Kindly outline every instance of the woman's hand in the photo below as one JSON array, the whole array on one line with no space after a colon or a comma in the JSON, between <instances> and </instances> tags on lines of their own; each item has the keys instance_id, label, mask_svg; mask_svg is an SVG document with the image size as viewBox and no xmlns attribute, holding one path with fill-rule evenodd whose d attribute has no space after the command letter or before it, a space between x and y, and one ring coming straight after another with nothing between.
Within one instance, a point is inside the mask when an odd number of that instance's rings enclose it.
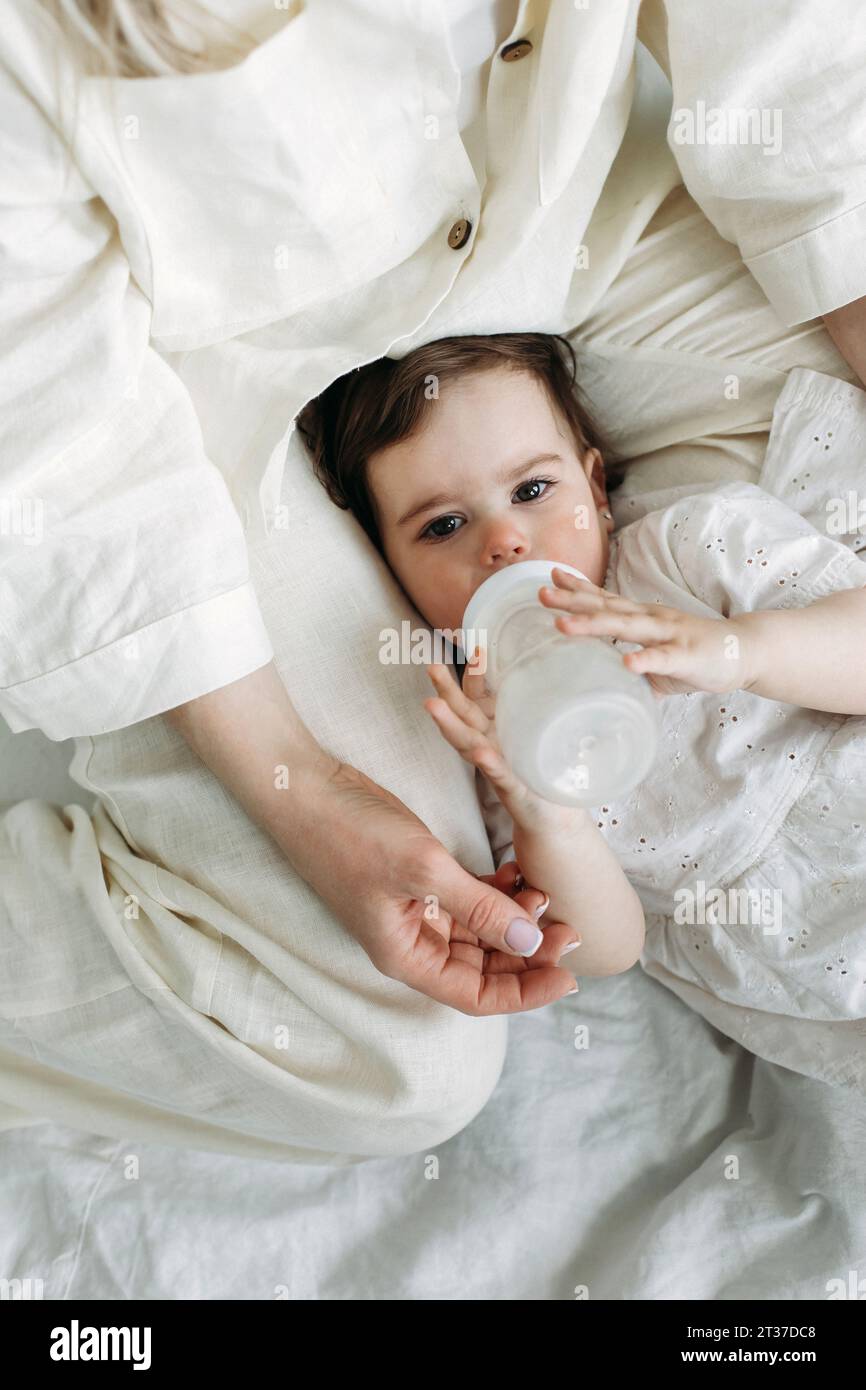
<instances>
[{"instance_id":1,"label":"woman's hand","mask_svg":"<svg viewBox=\"0 0 866 1390\"><path fill-rule=\"evenodd\" d=\"M537 920L541 919L550 900L548 895L537 889L527 885L519 865L515 859L504 861L493 874L481 874L475 876L481 881L495 887L523 907Z\"/></svg>"},{"instance_id":2,"label":"woman's hand","mask_svg":"<svg viewBox=\"0 0 866 1390\"><path fill-rule=\"evenodd\" d=\"M575 988L574 974L556 964L567 945L580 939L578 932L558 921L544 927L541 944L528 958L512 952L506 937L514 921L530 934L537 930L530 918L549 901L543 893L520 885L518 866L504 863L494 875L475 876L461 867L427 828L400 800L352 767L335 761L330 775L298 789L305 809L303 843L288 853L292 863L360 943L380 972L468 1015L486 1015L519 1012L551 1003Z\"/></svg>"},{"instance_id":3,"label":"woman's hand","mask_svg":"<svg viewBox=\"0 0 866 1390\"><path fill-rule=\"evenodd\" d=\"M403 802L360 772L323 751L298 715L272 662L248 676L168 712L166 716L258 825L268 832L297 871L362 945L380 972L470 1016L501 1014L533 1009L555 1001L574 988L574 975L556 964L566 945L579 939L577 932L559 921L538 929L531 915L540 895L534 890L503 892L499 884L513 882L505 865L491 880L466 871ZM278 765L291 769L287 785L278 784L273 772ZM513 940L513 929L530 939Z\"/></svg>"},{"instance_id":4,"label":"woman's hand","mask_svg":"<svg viewBox=\"0 0 866 1390\"><path fill-rule=\"evenodd\" d=\"M706 619L666 606L636 603L584 581L556 567L552 573L554 588L544 587L538 593L544 606L562 611L555 621L558 629L567 635L586 637L608 637L641 644L643 650L623 654L624 665L635 673L644 674L657 695L697 691L721 694L750 687L750 637L737 619Z\"/></svg>"},{"instance_id":5,"label":"woman's hand","mask_svg":"<svg viewBox=\"0 0 866 1390\"><path fill-rule=\"evenodd\" d=\"M445 739L470 765L479 769L488 780L516 825L534 833L565 833L571 829L574 818L572 808L558 806L540 797L517 778L503 756L494 725L495 697L488 691L479 670L480 660L477 652L467 666L462 689L449 668L441 664L428 665L427 672L438 693L438 698L430 698L423 703Z\"/></svg>"}]
</instances>

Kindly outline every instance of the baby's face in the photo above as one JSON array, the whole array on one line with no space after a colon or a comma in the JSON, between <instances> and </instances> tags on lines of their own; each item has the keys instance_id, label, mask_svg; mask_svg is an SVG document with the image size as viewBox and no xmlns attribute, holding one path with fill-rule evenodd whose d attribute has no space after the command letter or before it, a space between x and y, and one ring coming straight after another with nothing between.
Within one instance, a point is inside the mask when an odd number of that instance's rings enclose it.
<instances>
[{"instance_id":1,"label":"baby's face","mask_svg":"<svg viewBox=\"0 0 866 1390\"><path fill-rule=\"evenodd\" d=\"M601 515L608 507L602 461L597 450L578 451L566 421L555 411L542 384L532 374L497 367L443 383L418 435L378 451L368 461L368 481L378 507L385 557L421 615L436 629L459 629L467 601L482 582L507 565L528 560L549 560L577 567L595 584L603 586L608 560L608 537L614 523Z\"/></svg>"}]
</instances>

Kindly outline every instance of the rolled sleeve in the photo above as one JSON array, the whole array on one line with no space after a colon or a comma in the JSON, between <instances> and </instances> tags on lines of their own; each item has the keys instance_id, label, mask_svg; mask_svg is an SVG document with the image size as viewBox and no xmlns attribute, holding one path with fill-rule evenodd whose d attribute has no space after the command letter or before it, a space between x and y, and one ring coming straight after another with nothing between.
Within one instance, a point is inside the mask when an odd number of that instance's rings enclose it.
<instances>
[{"instance_id":1,"label":"rolled sleeve","mask_svg":"<svg viewBox=\"0 0 866 1390\"><path fill-rule=\"evenodd\" d=\"M38 726L51 740L104 733L139 722L228 684L228 680L238 679L267 663L273 654L252 586L248 584L170 615L55 669L0 690L0 713L14 733Z\"/></svg>"},{"instance_id":2,"label":"rolled sleeve","mask_svg":"<svg viewBox=\"0 0 866 1390\"><path fill-rule=\"evenodd\" d=\"M747 258L745 262L786 326L793 326L848 304L866 294L866 201L859 206L786 244L757 256ZM866 105L866 76L864 76L864 105Z\"/></svg>"},{"instance_id":3,"label":"rolled sleeve","mask_svg":"<svg viewBox=\"0 0 866 1390\"><path fill-rule=\"evenodd\" d=\"M149 344L150 303L132 279L114 219L75 165L49 119L8 68L0 67L0 325L0 712L15 732L39 727L52 739L108 732L154 715L241 678L268 662L273 654L251 582L246 539L225 480L206 455L195 410L179 377Z\"/></svg>"},{"instance_id":4,"label":"rolled sleeve","mask_svg":"<svg viewBox=\"0 0 866 1390\"><path fill-rule=\"evenodd\" d=\"M864 97L866 42L862 0L830 0L817 7L808 0L733 0L721 7L713 0L644 0L638 33L670 77L674 98L667 138L688 190L722 236L734 243L786 327L829 312L866 294L866 101Z\"/></svg>"}]
</instances>

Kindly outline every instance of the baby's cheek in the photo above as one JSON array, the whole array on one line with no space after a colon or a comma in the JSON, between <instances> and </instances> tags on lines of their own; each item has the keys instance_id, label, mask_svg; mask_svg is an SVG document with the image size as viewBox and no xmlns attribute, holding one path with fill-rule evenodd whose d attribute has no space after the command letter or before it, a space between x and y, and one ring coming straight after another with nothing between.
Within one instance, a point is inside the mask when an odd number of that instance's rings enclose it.
<instances>
[{"instance_id":1,"label":"baby's cheek","mask_svg":"<svg viewBox=\"0 0 866 1390\"><path fill-rule=\"evenodd\" d=\"M542 559L560 559L585 573L590 581L599 587L603 585L606 566L605 561L605 540L599 529L596 509L579 505L574 508L574 515L562 520L544 536L545 546L549 553L536 557Z\"/></svg>"},{"instance_id":2,"label":"baby's cheek","mask_svg":"<svg viewBox=\"0 0 866 1390\"><path fill-rule=\"evenodd\" d=\"M435 565L425 562L422 574L407 572L402 582L406 592L419 612L431 626L442 630L459 628L471 593L456 574L450 572L448 563L444 558Z\"/></svg>"}]
</instances>

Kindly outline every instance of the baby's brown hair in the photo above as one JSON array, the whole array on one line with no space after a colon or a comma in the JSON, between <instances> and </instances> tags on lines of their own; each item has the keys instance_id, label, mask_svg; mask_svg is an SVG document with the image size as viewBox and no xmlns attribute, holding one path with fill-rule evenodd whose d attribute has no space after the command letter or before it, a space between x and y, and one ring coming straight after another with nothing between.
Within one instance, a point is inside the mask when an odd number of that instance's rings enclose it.
<instances>
[{"instance_id":1,"label":"baby's brown hair","mask_svg":"<svg viewBox=\"0 0 866 1390\"><path fill-rule=\"evenodd\" d=\"M425 344L398 360L385 356L345 374L305 405L297 417L297 425L311 453L316 474L337 506L352 512L381 554L383 550L376 505L367 481L367 461L377 451L411 436L420 426L431 404L430 386L471 372L505 366L534 375L543 385L553 406L566 418L578 449L597 448L605 460L607 488L612 491L622 480L622 470L610 467L610 451L578 393L575 353L564 336L529 332L448 337Z\"/></svg>"}]
</instances>

